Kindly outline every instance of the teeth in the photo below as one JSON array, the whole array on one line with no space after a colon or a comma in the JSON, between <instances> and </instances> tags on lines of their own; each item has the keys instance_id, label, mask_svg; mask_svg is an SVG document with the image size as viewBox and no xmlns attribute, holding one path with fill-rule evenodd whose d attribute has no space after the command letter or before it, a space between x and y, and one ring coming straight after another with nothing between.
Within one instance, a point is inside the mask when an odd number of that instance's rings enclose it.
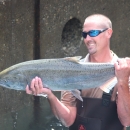
<instances>
[{"instance_id":1,"label":"teeth","mask_svg":"<svg viewBox=\"0 0 130 130\"><path fill-rule=\"evenodd\" d=\"M93 42L89 42L86 44L90 45L94 45L94 43Z\"/></svg>"},{"instance_id":2,"label":"teeth","mask_svg":"<svg viewBox=\"0 0 130 130\"><path fill-rule=\"evenodd\" d=\"M89 46L93 46L95 44L88 44Z\"/></svg>"}]
</instances>

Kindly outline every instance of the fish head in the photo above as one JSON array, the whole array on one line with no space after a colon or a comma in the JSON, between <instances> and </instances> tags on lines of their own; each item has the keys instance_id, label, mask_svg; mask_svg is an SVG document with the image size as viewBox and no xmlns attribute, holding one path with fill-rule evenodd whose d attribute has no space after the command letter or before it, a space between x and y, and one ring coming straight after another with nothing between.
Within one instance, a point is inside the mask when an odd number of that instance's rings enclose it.
<instances>
[{"instance_id":1,"label":"fish head","mask_svg":"<svg viewBox=\"0 0 130 130\"><path fill-rule=\"evenodd\" d=\"M10 89L21 90L25 90L25 88L27 84L25 84L25 78L23 74L19 73L7 73L9 74L6 73L2 75L0 75L0 86L5 87Z\"/></svg>"}]
</instances>

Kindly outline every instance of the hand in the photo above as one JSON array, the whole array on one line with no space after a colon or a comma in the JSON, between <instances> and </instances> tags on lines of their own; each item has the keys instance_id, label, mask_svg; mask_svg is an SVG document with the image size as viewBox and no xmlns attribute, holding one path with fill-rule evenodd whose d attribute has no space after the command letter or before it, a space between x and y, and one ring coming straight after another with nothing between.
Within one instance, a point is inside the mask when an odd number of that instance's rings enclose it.
<instances>
[{"instance_id":1,"label":"hand","mask_svg":"<svg viewBox=\"0 0 130 130\"><path fill-rule=\"evenodd\" d=\"M42 83L42 80L38 77L34 77L36 78L32 79L30 86L30 88L27 84L26 88L26 92L27 94L31 94L37 96L38 94L42 94L43 93L49 95L51 92L51 90L47 88L44 87Z\"/></svg>"},{"instance_id":2,"label":"hand","mask_svg":"<svg viewBox=\"0 0 130 130\"><path fill-rule=\"evenodd\" d=\"M121 82L119 81L123 82L127 82L128 84L130 73L130 58L121 58L123 59L119 59L118 62L115 63L115 74L117 78L118 82Z\"/></svg>"}]
</instances>

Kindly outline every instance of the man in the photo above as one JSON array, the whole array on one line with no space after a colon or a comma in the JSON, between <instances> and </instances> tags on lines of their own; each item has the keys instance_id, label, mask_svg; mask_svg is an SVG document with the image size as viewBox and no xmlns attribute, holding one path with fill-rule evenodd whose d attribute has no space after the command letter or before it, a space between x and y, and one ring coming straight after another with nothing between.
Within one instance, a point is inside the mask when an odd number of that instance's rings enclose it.
<instances>
[{"instance_id":1,"label":"man","mask_svg":"<svg viewBox=\"0 0 130 130\"><path fill-rule=\"evenodd\" d=\"M112 35L112 24L109 18L103 15L99 14L93 14L95 15L88 16L85 20L83 27L83 33L84 42L87 48L89 53L81 62L94 62L98 63L113 62L115 63L115 72L118 82L116 86L108 93L103 92L109 85L109 83L114 79L112 79L107 83L102 86L93 89L81 90L81 95L83 98L83 103L77 100L71 93L72 92L66 91L62 92L61 101L59 101L55 95L48 89L44 87L40 78L37 77L32 80L31 85L26 87L26 94L32 94L36 95L42 93L47 94L50 105L55 116L66 126L71 130L102 130L106 129L107 130L122 130L124 126L130 126L130 96L129 87L130 65L130 58L126 58L120 59L110 50L110 39Z\"/></svg>"}]
</instances>

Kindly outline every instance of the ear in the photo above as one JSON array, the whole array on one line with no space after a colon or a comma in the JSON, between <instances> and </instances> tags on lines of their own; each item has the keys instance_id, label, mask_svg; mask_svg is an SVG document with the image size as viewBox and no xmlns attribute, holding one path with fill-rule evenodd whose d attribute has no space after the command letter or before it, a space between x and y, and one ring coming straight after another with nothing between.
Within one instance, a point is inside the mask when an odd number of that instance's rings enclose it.
<instances>
[{"instance_id":1,"label":"ear","mask_svg":"<svg viewBox=\"0 0 130 130\"><path fill-rule=\"evenodd\" d=\"M108 38L111 38L113 32L112 28L110 28L106 31L109 32L107 34Z\"/></svg>"}]
</instances>

